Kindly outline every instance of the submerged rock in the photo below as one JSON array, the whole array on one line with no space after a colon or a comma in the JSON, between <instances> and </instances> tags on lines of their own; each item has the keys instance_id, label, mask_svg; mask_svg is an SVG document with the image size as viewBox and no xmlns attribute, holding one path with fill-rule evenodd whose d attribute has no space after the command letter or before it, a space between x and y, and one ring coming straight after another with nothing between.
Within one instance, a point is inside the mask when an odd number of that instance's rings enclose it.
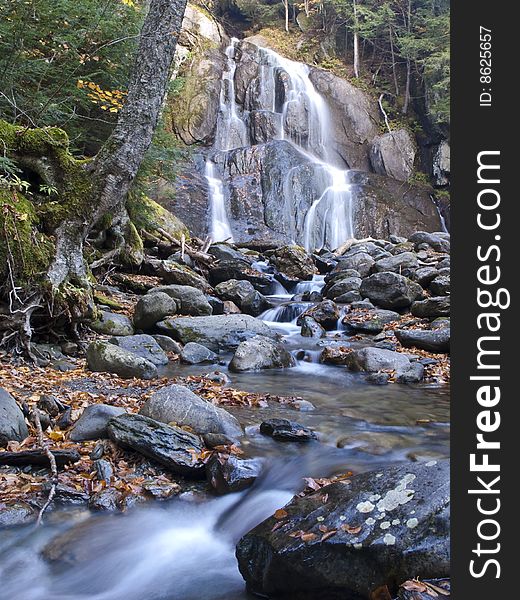
<instances>
[{"instance_id":1,"label":"submerged rock","mask_svg":"<svg viewBox=\"0 0 520 600\"><path fill-rule=\"evenodd\" d=\"M247 371L265 369L294 367L296 364L294 357L288 352L282 343L273 340L260 335L258 335L239 344L229 365L230 371Z\"/></svg>"},{"instance_id":2,"label":"submerged rock","mask_svg":"<svg viewBox=\"0 0 520 600\"><path fill-rule=\"evenodd\" d=\"M167 333L177 340L184 344L191 342L197 342L216 352L221 350L226 351L235 349L241 342L257 335L274 338L276 334L260 320L248 315L236 315L218 315L205 317L179 318L165 320L158 324L160 330Z\"/></svg>"},{"instance_id":3,"label":"submerged rock","mask_svg":"<svg viewBox=\"0 0 520 600\"><path fill-rule=\"evenodd\" d=\"M90 370L97 372L106 372L113 373L124 378L131 378L135 377L145 379L150 379L158 377L157 368L153 363L111 343L103 341L94 341L88 347L86 353L88 366Z\"/></svg>"},{"instance_id":4,"label":"submerged rock","mask_svg":"<svg viewBox=\"0 0 520 600\"><path fill-rule=\"evenodd\" d=\"M213 489L219 494L223 494L241 491L252 485L261 472L262 466L262 460L258 459L242 459L232 455L227 456L217 455L213 455L208 462L206 466L206 472L208 481Z\"/></svg>"},{"instance_id":5,"label":"submerged rock","mask_svg":"<svg viewBox=\"0 0 520 600\"><path fill-rule=\"evenodd\" d=\"M105 404L93 404L85 408L83 412L70 431L69 438L73 441L77 441L94 440L109 437L106 428L109 420L114 417L124 414L126 412L123 408L112 406Z\"/></svg>"},{"instance_id":6,"label":"submerged rock","mask_svg":"<svg viewBox=\"0 0 520 600\"><path fill-rule=\"evenodd\" d=\"M236 439L242 435L242 429L236 418L222 408L216 406L201 398L184 386L174 384L165 387L153 393L140 410L140 414L164 423L174 423L178 426L187 426L199 434L214 433L224 434Z\"/></svg>"},{"instance_id":7,"label":"submerged rock","mask_svg":"<svg viewBox=\"0 0 520 600\"><path fill-rule=\"evenodd\" d=\"M285 419L281 419L275 418L262 422L260 426L260 432L278 441L289 442L306 442L317 439L316 433L310 429L296 422Z\"/></svg>"},{"instance_id":8,"label":"submerged rock","mask_svg":"<svg viewBox=\"0 0 520 600\"><path fill-rule=\"evenodd\" d=\"M23 413L12 396L4 389L0 387L0 447L6 446L9 441L21 441L29 435L27 426L25 422Z\"/></svg>"},{"instance_id":9,"label":"submerged rock","mask_svg":"<svg viewBox=\"0 0 520 600\"><path fill-rule=\"evenodd\" d=\"M250 591L256 594L277 598L309 600L320 597L330 600L370 598L372 591L386 584L393 593L399 585L412 575L421 579L448 576L450 569L450 490L448 461L432 462L388 468L380 472L375 471L352 477L350 481L333 483L308 496L295 498L283 509L288 515L281 518L271 517L248 533L239 541L236 552L240 570Z\"/></svg>"},{"instance_id":10,"label":"submerged rock","mask_svg":"<svg viewBox=\"0 0 520 600\"><path fill-rule=\"evenodd\" d=\"M180 428L164 424L142 415L128 414L111 419L107 427L109 437L121 447L133 450L165 466L174 472L190 475L198 474L204 466L199 456L203 449L202 441L199 437Z\"/></svg>"}]
</instances>

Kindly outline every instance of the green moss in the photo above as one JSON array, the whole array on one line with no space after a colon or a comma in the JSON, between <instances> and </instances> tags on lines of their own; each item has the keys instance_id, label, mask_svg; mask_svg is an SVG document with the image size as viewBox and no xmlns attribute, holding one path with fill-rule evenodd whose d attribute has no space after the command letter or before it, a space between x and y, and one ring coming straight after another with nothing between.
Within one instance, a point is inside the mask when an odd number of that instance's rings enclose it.
<instances>
[{"instance_id":1,"label":"green moss","mask_svg":"<svg viewBox=\"0 0 520 600\"><path fill-rule=\"evenodd\" d=\"M54 244L46 235L38 231L39 218L33 204L21 193L12 189L0 188L0 279L5 280L9 274L9 265L12 270L12 276L18 284L26 284L33 280L41 278L46 272L54 254Z\"/></svg>"},{"instance_id":2,"label":"green moss","mask_svg":"<svg viewBox=\"0 0 520 600\"><path fill-rule=\"evenodd\" d=\"M130 217L137 230L144 230L150 233L154 234L159 228L164 230L173 237L180 241L183 234L189 240L189 232L186 226L176 217L166 209L159 204L143 194L134 193L129 195L126 206Z\"/></svg>"},{"instance_id":3,"label":"green moss","mask_svg":"<svg viewBox=\"0 0 520 600\"><path fill-rule=\"evenodd\" d=\"M97 303L111 308L117 310L123 310L123 306L117 302L98 292L94 292L94 299Z\"/></svg>"}]
</instances>

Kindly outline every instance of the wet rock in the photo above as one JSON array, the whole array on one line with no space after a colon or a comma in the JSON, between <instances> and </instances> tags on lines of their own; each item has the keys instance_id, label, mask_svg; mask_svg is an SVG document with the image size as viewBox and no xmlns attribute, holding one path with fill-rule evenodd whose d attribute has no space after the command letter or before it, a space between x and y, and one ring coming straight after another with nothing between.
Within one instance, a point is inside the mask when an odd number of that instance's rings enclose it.
<instances>
[{"instance_id":1,"label":"wet rock","mask_svg":"<svg viewBox=\"0 0 520 600\"><path fill-rule=\"evenodd\" d=\"M25 422L23 413L12 396L4 389L0 387L0 447L6 446L9 441L22 441L29 435L26 423Z\"/></svg>"},{"instance_id":2,"label":"wet rock","mask_svg":"<svg viewBox=\"0 0 520 600\"><path fill-rule=\"evenodd\" d=\"M162 292L156 292L156 293L143 296L137 303L134 312L133 320L136 328L146 331L154 326L157 322L162 320L167 316L176 314L177 310L177 305L174 299Z\"/></svg>"},{"instance_id":3,"label":"wet rock","mask_svg":"<svg viewBox=\"0 0 520 600\"><path fill-rule=\"evenodd\" d=\"M368 298L374 303L379 306L386 309L393 309L406 308L412 304L415 300L422 297L423 291L420 285L403 276L396 273L386 272L382 272L374 274L363 280L360 290L361 295Z\"/></svg>"},{"instance_id":4,"label":"wet rock","mask_svg":"<svg viewBox=\"0 0 520 600\"><path fill-rule=\"evenodd\" d=\"M237 445L237 441L226 435L221 433L207 433L202 435L202 438L206 447L210 448L214 448L222 446Z\"/></svg>"},{"instance_id":5,"label":"wet rock","mask_svg":"<svg viewBox=\"0 0 520 600\"><path fill-rule=\"evenodd\" d=\"M414 269L418 267L418 262L416 254L411 252L404 252L377 261L374 266L375 271L380 272L393 272L400 273L405 269Z\"/></svg>"},{"instance_id":6,"label":"wet rock","mask_svg":"<svg viewBox=\"0 0 520 600\"><path fill-rule=\"evenodd\" d=\"M292 355L285 349L284 344L259 335L240 343L229 365L229 369L236 372L278 368L286 368L295 366L296 362Z\"/></svg>"},{"instance_id":7,"label":"wet rock","mask_svg":"<svg viewBox=\"0 0 520 600\"><path fill-rule=\"evenodd\" d=\"M133 326L131 320L126 316L121 314L108 312L109 311L100 311L99 317L97 320L90 322L90 328L96 332L102 334L118 336L123 336L132 335L134 332Z\"/></svg>"},{"instance_id":8,"label":"wet rock","mask_svg":"<svg viewBox=\"0 0 520 600\"><path fill-rule=\"evenodd\" d=\"M446 296L450 294L451 288L450 279L450 275L441 275L432 280L429 287L430 292L435 296Z\"/></svg>"},{"instance_id":9,"label":"wet rock","mask_svg":"<svg viewBox=\"0 0 520 600\"><path fill-rule=\"evenodd\" d=\"M251 486L259 475L262 468L262 461L258 459L242 459L232 455L226 456L216 454L211 457L206 466L206 472L208 481L212 488L219 494L224 494L241 491Z\"/></svg>"},{"instance_id":10,"label":"wet rock","mask_svg":"<svg viewBox=\"0 0 520 600\"><path fill-rule=\"evenodd\" d=\"M74 487L64 484L58 483L55 489L55 495L53 499L53 503L63 506L80 506L87 505L89 501L89 495L83 491L79 490ZM42 491L47 497L51 486L50 482L42 487Z\"/></svg>"},{"instance_id":11,"label":"wet rock","mask_svg":"<svg viewBox=\"0 0 520 600\"><path fill-rule=\"evenodd\" d=\"M416 250L420 244L426 244L437 252L450 252L450 243L449 234L437 233L429 233L424 231L414 232L409 238L409 241L414 242Z\"/></svg>"},{"instance_id":12,"label":"wet rock","mask_svg":"<svg viewBox=\"0 0 520 600\"><path fill-rule=\"evenodd\" d=\"M337 365L347 365L347 357L351 351L349 348L342 346L330 346L324 348L321 353L319 359L321 363Z\"/></svg>"},{"instance_id":13,"label":"wet rock","mask_svg":"<svg viewBox=\"0 0 520 600\"><path fill-rule=\"evenodd\" d=\"M190 364L212 363L217 362L218 358L217 354L216 354L204 346L195 342L189 342L184 347L180 355L182 362Z\"/></svg>"},{"instance_id":14,"label":"wet rock","mask_svg":"<svg viewBox=\"0 0 520 600\"><path fill-rule=\"evenodd\" d=\"M357 302L361 300L361 296L358 291L351 291L336 297L335 300L338 304L351 304L355 302Z\"/></svg>"},{"instance_id":15,"label":"wet rock","mask_svg":"<svg viewBox=\"0 0 520 600\"><path fill-rule=\"evenodd\" d=\"M155 480L145 481L142 486L143 490L145 490L146 494L150 496L155 500L166 500L180 493L181 487L177 483L153 479Z\"/></svg>"},{"instance_id":16,"label":"wet rock","mask_svg":"<svg viewBox=\"0 0 520 600\"><path fill-rule=\"evenodd\" d=\"M52 417L58 416L66 407L59 399L52 395L42 394L39 399L37 405L39 409L45 412Z\"/></svg>"},{"instance_id":17,"label":"wet rock","mask_svg":"<svg viewBox=\"0 0 520 600\"><path fill-rule=\"evenodd\" d=\"M275 419L277 418L267 420L261 423L260 428L261 433L278 441L287 442L307 442L318 439L316 433L310 429L296 422L285 419Z\"/></svg>"},{"instance_id":18,"label":"wet rock","mask_svg":"<svg viewBox=\"0 0 520 600\"><path fill-rule=\"evenodd\" d=\"M448 327L435 330L396 330L395 334L400 343L406 347L413 347L436 353L446 353L450 351L450 328Z\"/></svg>"},{"instance_id":19,"label":"wet rock","mask_svg":"<svg viewBox=\"0 0 520 600\"><path fill-rule=\"evenodd\" d=\"M88 366L90 370L97 372L106 372L113 373L124 378L131 378L135 377L145 379L152 379L158 376L157 369L153 363L111 343L102 341L94 341L88 347L86 353Z\"/></svg>"},{"instance_id":20,"label":"wet rock","mask_svg":"<svg viewBox=\"0 0 520 600\"><path fill-rule=\"evenodd\" d=\"M123 408L102 404L94 404L86 407L81 415L74 425L69 434L69 438L73 441L79 441L94 440L109 437L106 428L109 420L114 417L124 414L126 412Z\"/></svg>"},{"instance_id":21,"label":"wet rock","mask_svg":"<svg viewBox=\"0 0 520 600\"><path fill-rule=\"evenodd\" d=\"M162 335L154 335L152 336L162 349L166 352L171 352L179 355L182 351L182 346L177 342L168 336Z\"/></svg>"},{"instance_id":22,"label":"wet rock","mask_svg":"<svg viewBox=\"0 0 520 600\"><path fill-rule=\"evenodd\" d=\"M375 385L385 385L389 384L390 375L388 373L378 372L376 373L369 373L366 378L366 382Z\"/></svg>"},{"instance_id":23,"label":"wet rock","mask_svg":"<svg viewBox=\"0 0 520 600\"><path fill-rule=\"evenodd\" d=\"M217 370L204 374L204 378L219 384L224 385L229 384L231 380L224 372Z\"/></svg>"},{"instance_id":24,"label":"wet rock","mask_svg":"<svg viewBox=\"0 0 520 600\"><path fill-rule=\"evenodd\" d=\"M184 386L174 384L165 387L153 393L140 410L140 414L163 423L173 423L180 427L187 426L199 434L214 433L225 434L235 440L242 435L242 429L236 418L222 408L216 406L201 398Z\"/></svg>"},{"instance_id":25,"label":"wet rock","mask_svg":"<svg viewBox=\"0 0 520 600\"><path fill-rule=\"evenodd\" d=\"M109 342L157 366L161 366L168 363L168 358L164 351L158 343L151 335L143 334L115 338L111 338Z\"/></svg>"},{"instance_id":26,"label":"wet rock","mask_svg":"<svg viewBox=\"0 0 520 600\"><path fill-rule=\"evenodd\" d=\"M400 315L393 311L379 309L373 310L346 314L343 320L343 324L347 326L351 330L361 333L373 334L377 334L383 331L385 325L395 321L399 321Z\"/></svg>"},{"instance_id":27,"label":"wet rock","mask_svg":"<svg viewBox=\"0 0 520 600\"><path fill-rule=\"evenodd\" d=\"M451 587L449 579L427 579L419 581L412 581L408 578L407 582L403 582L399 589L397 600L431 600L432 598L443 598L443 600L450 600L451 596ZM445 591L443 593L439 592L439 588ZM431 587L427 584L431 584Z\"/></svg>"},{"instance_id":28,"label":"wet rock","mask_svg":"<svg viewBox=\"0 0 520 600\"><path fill-rule=\"evenodd\" d=\"M34 522L37 517L37 511L28 504L22 501L8 501L6 502L0 502L0 529L24 525Z\"/></svg>"},{"instance_id":29,"label":"wet rock","mask_svg":"<svg viewBox=\"0 0 520 600\"><path fill-rule=\"evenodd\" d=\"M96 472L96 477L99 481L104 482L109 486L113 475L113 469L111 463L103 459L99 459L93 462L93 466Z\"/></svg>"},{"instance_id":30,"label":"wet rock","mask_svg":"<svg viewBox=\"0 0 520 600\"><path fill-rule=\"evenodd\" d=\"M260 320L248 315L214 315L216 316L168 319L158 324L160 329L182 343L197 342L216 352L233 350L243 341L257 335L274 338L276 334Z\"/></svg>"},{"instance_id":31,"label":"wet rock","mask_svg":"<svg viewBox=\"0 0 520 600\"><path fill-rule=\"evenodd\" d=\"M287 276L297 278L301 280L310 279L317 271L311 258L301 246L291 245L287 245L276 249L270 257L270 262L276 266L278 270Z\"/></svg>"},{"instance_id":32,"label":"wet rock","mask_svg":"<svg viewBox=\"0 0 520 600\"><path fill-rule=\"evenodd\" d=\"M202 291L196 287L185 285L169 285L167 286L160 286L149 291L147 295L152 297L158 293L166 294L175 301L178 307L178 313L183 315L200 316L211 315L213 311L212 307L208 300Z\"/></svg>"},{"instance_id":33,"label":"wet rock","mask_svg":"<svg viewBox=\"0 0 520 600\"><path fill-rule=\"evenodd\" d=\"M408 130L402 128L378 136L374 138L370 145L370 160L373 168L376 173L390 177L403 182L408 180L413 172L415 158L417 150L415 142Z\"/></svg>"},{"instance_id":34,"label":"wet rock","mask_svg":"<svg viewBox=\"0 0 520 600\"><path fill-rule=\"evenodd\" d=\"M373 304L368 300L360 300L362 301L357 301L351 304L351 309L355 310L359 309L366 310L364 309L370 310L375 308Z\"/></svg>"},{"instance_id":35,"label":"wet rock","mask_svg":"<svg viewBox=\"0 0 520 600\"><path fill-rule=\"evenodd\" d=\"M143 415L128 414L111 419L107 426L109 437L121 447L133 450L165 466L174 472L189 475L196 475L203 469L204 465L198 457L203 449L201 438L177 427L167 425L154 420Z\"/></svg>"},{"instance_id":36,"label":"wet rock","mask_svg":"<svg viewBox=\"0 0 520 600\"><path fill-rule=\"evenodd\" d=\"M440 296L438 297L431 297L421 301L414 302L411 307L411 311L413 315L422 318L435 318L450 315L450 308L451 304L449 296Z\"/></svg>"},{"instance_id":37,"label":"wet rock","mask_svg":"<svg viewBox=\"0 0 520 600\"><path fill-rule=\"evenodd\" d=\"M389 468L379 472L375 471L352 477L350 482L333 483L308 496L294 498L284 509L288 515L282 520L271 517L248 533L239 541L236 552L240 570L251 592L270 597L308 599L320 597L329 599L368 598L377 587L387 585L392 593L412 573L420 579L448 576L450 570L449 463L433 461ZM308 534L304 537L289 537L288 531Z\"/></svg>"},{"instance_id":38,"label":"wet rock","mask_svg":"<svg viewBox=\"0 0 520 600\"><path fill-rule=\"evenodd\" d=\"M309 316L302 317L301 326L301 335L304 337L317 338L321 338L326 335L326 331L316 320Z\"/></svg>"},{"instance_id":39,"label":"wet rock","mask_svg":"<svg viewBox=\"0 0 520 600\"><path fill-rule=\"evenodd\" d=\"M337 325L340 315L338 306L331 300L324 300L303 313L297 320L297 324L300 326L304 318L308 316L312 318L326 329L334 329Z\"/></svg>"},{"instance_id":40,"label":"wet rock","mask_svg":"<svg viewBox=\"0 0 520 600\"><path fill-rule=\"evenodd\" d=\"M249 281L244 280L240 281L235 279L231 279L217 285L214 290L222 300L226 300L234 302L242 311L253 316L258 316L270 305L265 297L257 291Z\"/></svg>"},{"instance_id":41,"label":"wet rock","mask_svg":"<svg viewBox=\"0 0 520 600\"><path fill-rule=\"evenodd\" d=\"M424 366L420 361L411 362L409 368L401 372L397 372L397 383L406 384L411 384L421 382L424 376Z\"/></svg>"},{"instance_id":42,"label":"wet rock","mask_svg":"<svg viewBox=\"0 0 520 600\"><path fill-rule=\"evenodd\" d=\"M121 510L120 505L123 495L119 490L109 487L110 488L105 488L91 495L89 502L89 508L94 511L107 512L115 512Z\"/></svg>"}]
</instances>

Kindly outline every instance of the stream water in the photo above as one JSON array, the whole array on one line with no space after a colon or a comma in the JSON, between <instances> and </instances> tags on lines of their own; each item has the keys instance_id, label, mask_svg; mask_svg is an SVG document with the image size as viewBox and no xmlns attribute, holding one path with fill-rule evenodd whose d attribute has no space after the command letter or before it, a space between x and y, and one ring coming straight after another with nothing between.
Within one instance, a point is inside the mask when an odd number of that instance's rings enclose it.
<instances>
[{"instance_id":1,"label":"stream water","mask_svg":"<svg viewBox=\"0 0 520 600\"><path fill-rule=\"evenodd\" d=\"M280 305L262 316L268 324L277 327L288 347L299 358L296 368L239 374L228 372L225 366L217 367L230 377L232 386L249 391L301 397L314 405L314 410L299 410L272 401L266 408L232 408L232 412L240 419L247 432L242 446L247 457L265 456L268 471L254 487L245 493L218 498L195 496L181 497L169 503L131 510L123 516L92 515L86 510L56 511L47 515L45 525L37 530L31 527L3 531L0 540L0 600L215 600L244 600L248 597L234 557L234 544L243 534L287 502L300 489L303 476L328 476L334 472L348 470L360 472L403 461L443 457L449 454L449 391L447 386L405 385L376 386L367 384L361 374L351 373L344 368L318 364L320 342L300 336L294 320L309 304L290 302L290 295L272 297ZM318 431L321 441L307 445L276 442L259 433L258 423L271 417L283 417L295 420ZM50 539L68 530L73 531L72 552L77 560L61 569L50 565L40 553ZM164 373L172 376L209 372L212 366L183 366L175 363ZM343 345L347 343L345 332L338 330L327 335ZM299 284L307 289L319 290L323 283L318 276L314 281Z\"/></svg>"}]
</instances>

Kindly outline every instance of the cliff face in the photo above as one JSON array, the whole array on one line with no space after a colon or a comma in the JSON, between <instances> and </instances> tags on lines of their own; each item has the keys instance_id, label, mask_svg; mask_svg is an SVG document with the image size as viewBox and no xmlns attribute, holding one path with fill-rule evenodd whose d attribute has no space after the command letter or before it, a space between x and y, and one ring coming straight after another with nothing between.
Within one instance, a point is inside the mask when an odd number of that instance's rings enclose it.
<instances>
[{"instance_id":1,"label":"cliff face","mask_svg":"<svg viewBox=\"0 0 520 600\"><path fill-rule=\"evenodd\" d=\"M277 243L295 241L309 248L339 245L345 237L370 235L384 238L389 232L407 236L417 229L433 231L443 228L429 186L412 183L417 150L413 137L403 128L386 134L376 97L328 71L286 59L269 48L269 40L259 36L231 41L219 24L193 6L187 14L179 52L178 73L183 83L182 89L170 100L169 111L173 133L193 150L176 182L162 182L152 195L185 222L193 234L201 237L214 233L215 198L208 184L208 163L218 180L218 199L225 214L225 230L235 241ZM446 163L438 171L446 178Z\"/></svg>"}]
</instances>

